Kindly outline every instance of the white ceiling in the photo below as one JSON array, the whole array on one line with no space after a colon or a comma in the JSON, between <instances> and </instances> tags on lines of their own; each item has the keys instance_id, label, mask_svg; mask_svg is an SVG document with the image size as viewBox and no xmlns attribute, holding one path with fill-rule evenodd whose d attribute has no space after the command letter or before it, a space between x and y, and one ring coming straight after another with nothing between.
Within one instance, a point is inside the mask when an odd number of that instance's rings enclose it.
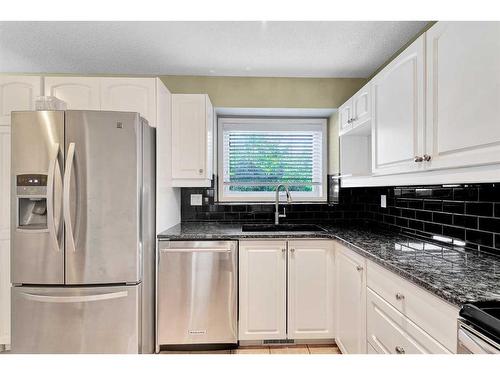
<instances>
[{"instance_id":1,"label":"white ceiling","mask_svg":"<svg viewBox=\"0 0 500 375\"><path fill-rule=\"evenodd\" d=\"M368 77L395 52L422 29L428 22L390 21L260 22L164 22L0 22L0 72L99 74L128 74L234 76L328 77Z\"/></svg>"}]
</instances>

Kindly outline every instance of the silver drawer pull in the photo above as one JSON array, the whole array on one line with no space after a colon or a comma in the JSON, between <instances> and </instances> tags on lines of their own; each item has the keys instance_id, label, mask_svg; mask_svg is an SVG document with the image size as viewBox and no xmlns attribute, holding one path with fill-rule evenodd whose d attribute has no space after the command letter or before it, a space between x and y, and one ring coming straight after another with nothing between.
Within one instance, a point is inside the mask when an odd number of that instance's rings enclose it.
<instances>
[{"instance_id":1,"label":"silver drawer pull","mask_svg":"<svg viewBox=\"0 0 500 375\"><path fill-rule=\"evenodd\" d=\"M399 354L405 354L405 352L404 348L400 346L396 346L395 349L396 353Z\"/></svg>"},{"instance_id":2,"label":"silver drawer pull","mask_svg":"<svg viewBox=\"0 0 500 375\"><path fill-rule=\"evenodd\" d=\"M405 299L405 296L401 293L396 293L395 297L396 297L397 300L401 300Z\"/></svg>"},{"instance_id":3,"label":"silver drawer pull","mask_svg":"<svg viewBox=\"0 0 500 375\"><path fill-rule=\"evenodd\" d=\"M358 265L357 267L356 265L356 270L358 271L362 271L363 269L363 267Z\"/></svg>"},{"instance_id":4,"label":"silver drawer pull","mask_svg":"<svg viewBox=\"0 0 500 375\"><path fill-rule=\"evenodd\" d=\"M425 159L421 156L415 156L414 159L415 162L423 162L424 160Z\"/></svg>"}]
</instances>

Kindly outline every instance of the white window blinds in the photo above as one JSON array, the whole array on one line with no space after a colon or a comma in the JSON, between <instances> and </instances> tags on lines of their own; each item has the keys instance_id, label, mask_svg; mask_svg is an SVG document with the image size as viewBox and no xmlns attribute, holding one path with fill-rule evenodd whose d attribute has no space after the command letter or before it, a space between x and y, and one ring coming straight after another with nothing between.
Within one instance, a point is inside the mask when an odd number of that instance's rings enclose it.
<instances>
[{"instance_id":1,"label":"white window blinds","mask_svg":"<svg viewBox=\"0 0 500 375\"><path fill-rule=\"evenodd\" d=\"M221 119L219 128L220 152L219 170L220 188L219 200L246 200L257 201L274 199L273 193L278 184L283 184L288 186L294 200L322 200L325 195L325 166L326 124L325 120L311 119L239 119Z\"/></svg>"}]
</instances>

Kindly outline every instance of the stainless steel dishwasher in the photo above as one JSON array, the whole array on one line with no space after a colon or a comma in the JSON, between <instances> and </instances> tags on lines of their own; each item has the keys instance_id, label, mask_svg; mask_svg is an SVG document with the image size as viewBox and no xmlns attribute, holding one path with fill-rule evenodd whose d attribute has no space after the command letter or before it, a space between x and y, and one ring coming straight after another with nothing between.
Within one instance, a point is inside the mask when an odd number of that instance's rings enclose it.
<instances>
[{"instance_id":1,"label":"stainless steel dishwasher","mask_svg":"<svg viewBox=\"0 0 500 375\"><path fill-rule=\"evenodd\" d=\"M160 345L213 344L237 344L237 241L159 241L159 249L157 283L157 352Z\"/></svg>"}]
</instances>

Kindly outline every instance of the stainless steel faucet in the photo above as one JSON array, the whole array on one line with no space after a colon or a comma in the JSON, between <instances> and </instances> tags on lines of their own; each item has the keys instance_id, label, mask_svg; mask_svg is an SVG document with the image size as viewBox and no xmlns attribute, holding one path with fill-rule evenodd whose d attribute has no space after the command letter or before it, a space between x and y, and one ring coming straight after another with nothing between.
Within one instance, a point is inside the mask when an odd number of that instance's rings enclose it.
<instances>
[{"instance_id":1,"label":"stainless steel faucet","mask_svg":"<svg viewBox=\"0 0 500 375\"><path fill-rule=\"evenodd\" d=\"M285 207L284 210L283 214L279 214L279 191L282 186L285 190L287 198L287 203L291 203L292 201L291 195L289 191L287 186L282 184L280 184L276 187L275 204L275 224L278 225L279 223L279 218L282 217L286 217L286 211Z\"/></svg>"}]
</instances>

